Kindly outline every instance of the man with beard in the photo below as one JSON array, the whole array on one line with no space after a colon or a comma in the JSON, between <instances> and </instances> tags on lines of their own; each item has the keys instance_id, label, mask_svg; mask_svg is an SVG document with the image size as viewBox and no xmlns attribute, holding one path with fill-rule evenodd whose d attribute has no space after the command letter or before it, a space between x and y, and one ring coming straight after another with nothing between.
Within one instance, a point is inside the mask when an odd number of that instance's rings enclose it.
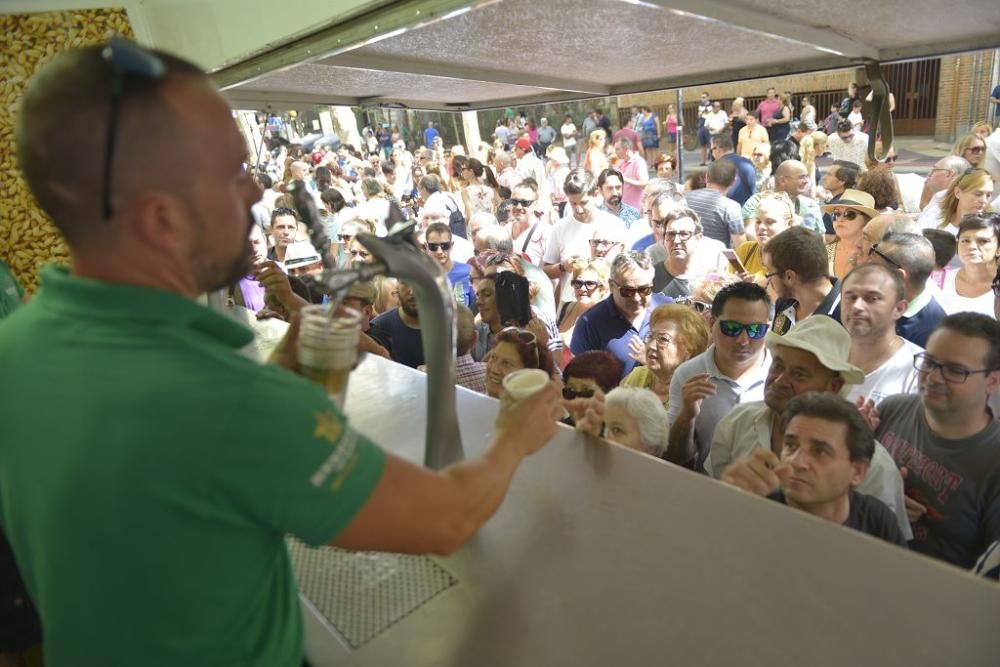
<instances>
[{"instance_id":1,"label":"man with beard","mask_svg":"<svg viewBox=\"0 0 1000 667\"><path fill-rule=\"evenodd\" d=\"M917 385L917 373L913 365L914 356L924 350L896 333L896 323L907 307L904 282L900 273L882 264L870 263L857 266L842 280L841 319L851 338L850 362L866 373L864 382L853 387L846 397L851 400L863 397L877 404L889 395L915 393Z\"/></svg>"},{"instance_id":2,"label":"man with beard","mask_svg":"<svg viewBox=\"0 0 1000 667\"><path fill-rule=\"evenodd\" d=\"M354 430L321 386L296 375L297 322L277 350L277 364L261 365L237 352L253 340L249 329L195 302L198 295L224 287L249 274L251 209L261 192L244 166L247 148L226 102L200 68L117 37L112 42L64 51L41 68L25 90L16 132L18 161L37 200L63 234L73 254L70 267L46 267L38 295L0 325L0 417L5 435L0 441L0 523L42 620L47 665L301 664L304 626L284 536L356 550L452 553L498 508L519 463L551 438L561 409L555 383L513 410L483 456L433 472L385 452ZM101 158L93 161L65 160L79 151Z\"/></svg>"},{"instance_id":3,"label":"man with beard","mask_svg":"<svg viewBox=\"0 0 1000 667\"><path fill-rule=\"evenodd\" d=\"M377 342L388 350L392 359L399 363L416 368L424 363L422 340L416 296L405 282L399 280L397 287L399 306L380 315L371 322L370 336Z\"/></svg>"},{"instance_id":4,"label":"man with beard","mask_svg":"<svg viewBox=\"0 0 1000 667\"><path fill-rule=\"evenodd\" d=\"M772 330L778 334L783 334L793 325L813 315L827 315L839 321L840 286L834 277L829 276L829 263L826 247L820 234L801 227L796 226L785 230L767 242L762 252L766 269L766 277L777 298Z\"/></svg>"},{"instance_id":5,"label":"man with beard","mask_svg":"<svg viewBox=\"0 0 1000 667\"><path fill-rule=\"evenodd\" d=\"M616 169L608 168L601 172L598 178L598 186L604 203L598 208L616 216L623 221L626 230L630 230L632 226L641 216L639 210L623 201L624 176Z\"/></svg>"},{"instance_id":6,"label":"man with beard","mask_svg":"<svg viewBox=\"0 0 1000 667\"><path fill-rule=\"evenodd\" d=\"M765 345L773 356L764 387L764 400L739 404L721 420L715 430L705 468L712 477L719 478L734 463L759 451L771 452L776 456L781 456L785 438L782 417L792 397L811 392L844 395L847 386L860 384L864 379L863 373L848 361L851 343L850 338L844 328L830 318L810 318L796 325L784 337L770 331L765 338ZM903 497L903 483L899 471L885 448L876 443L866 473L853 488L860 493L877 497L895 513L899 528L908 539L911 535Z\"/></svg>"},{"instance_id":7,"label":"man with beard","mask_svg":"<svg viewBox=\"0 0 1000 667\"><path fill-rule=\"evenodd\" d=\"M737 282L722 288L712 301L712 345L703 353L681 364L675 371L671 381L668 410L671 426L668 448L663 458L671 462L703 472L716 424L738 404L763 399L765 378L772 359L764 346L764 338L768 329L771 301L765 289L753 283Z\"/></svg>"}]
</instances>

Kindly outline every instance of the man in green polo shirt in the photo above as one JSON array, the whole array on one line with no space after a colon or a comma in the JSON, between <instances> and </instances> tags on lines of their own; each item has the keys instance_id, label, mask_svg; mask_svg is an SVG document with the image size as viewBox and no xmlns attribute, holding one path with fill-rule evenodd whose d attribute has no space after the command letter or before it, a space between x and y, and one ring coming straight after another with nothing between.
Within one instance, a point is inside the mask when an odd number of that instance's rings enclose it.
<instances>
[{"instance_id":1,"label":"man in green polo shirt","mask_svg":"<svg viewBox=\"0 0 1000 667\"><path fill-rule=\"evenodd\" d=\"M246 149L225 102L201 71L181 60L114 41L107 50L91 47L61 53L36 75L24 96L16 138L20 162L36 198L65 236L73 254L72 270L48 268L36 298L0 323L0 424L0 523L42 618L46 663L51 666L299 665L302 657L302 626L294 579L282 538L290 533L313 545L334 544L347 548L446 553L456 550L498 507L521 460L552 438L560 402L555 384L518 409L483 456L435 473L385 453L351 428L320 388L277 366L262 367L235 353L252 338L250 332L192 301L196 295L228 285L249 273L251 209L262 193L242 167ZM69 153L107 157L88 164L62 158ZM123 90L114 123L111 101L115 89ZM126 72L116 84L115 62Z\"/></svg>"}]
</instances>

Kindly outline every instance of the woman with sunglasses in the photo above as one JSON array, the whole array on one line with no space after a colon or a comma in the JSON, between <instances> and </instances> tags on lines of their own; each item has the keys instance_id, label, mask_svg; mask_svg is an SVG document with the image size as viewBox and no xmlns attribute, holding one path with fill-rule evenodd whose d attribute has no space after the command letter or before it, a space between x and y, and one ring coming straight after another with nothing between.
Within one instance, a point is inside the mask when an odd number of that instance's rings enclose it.
<instances>
[{"instance_id":1,"label":"woman with sunglasses","mask_svg":"<svg viewBox=\"0 0 1000 667\"><path fill-rule=\"evenodd\" d=\"M608 296L608 288L609 272L607 263L600 260L585 262L581 261L572 263L573 268L571 283L573 290L574 300L562 304L557 321L558 330L566 348L568 351L576 322L581 315L594 305Z\"/></svg>"},{"instance_id":2,"label":"woman with sunglasses","mask_svg":"<svg viewBox=\"0 0 1000 667\"><path fill-rule=\"evenodd\" d=\"M581 354L573 358L563 369L563 398L570 401L580 398L591 398L599 392L607 393L617 387L623 372L622 364L611 353L601 350L593 350ZM564 419L565 423L572 425L583 416L585 409L569 410L569 415Z\"/></svg>"},{"instance_id":3,"label":"woman with sunglasses","mask_svg":"<svg viewBox=\"0 0 1000 667\"><path fill-rule=\"evenodd\" d=\"M490 397L499 398L501 393L503 379L512 372L526 368L543 370L551 376L555 373L551 357L548 351L530 330L514 327L508 327L498 332L495 338L495 344L486 361L486 385L487 393Z\"/></svg>"},{"instance_id":4,"label":"woman with sunglasses","mask_svg":"<svg viewBox=\"0 0 1000 667\"><path fill-rule=\"evenodd\" d=\"M770 160L770 154L771 148L770 143L766 141L755 146L752 150L750 157L755 169L756 175L756 192L763 192L769 189L770 182L772 171Z\"/></svg>"},{"instance_id":5,"label":"woman with sunglasses","mask_svg":"<svg viewBox=\"0 0 1000 667\"><path fill-rule=\"evenodd\" d=\"M847 189L835 203L823 206L822 210L831 215L836 236L836 240L826 245L830 266L830 273L840 279L847 275L858 263L861 256L862 238L862 230L869 220L880 213L874 208L875 202L873 196L860 190Z\"/></svg>"},{"instance_id":6,"label":"woman with sunglasses","mask_svg":"<svg viewBox=\"0 0 1000 667\"><path fill-rule=\"evenodd\" d=\"M953 147L952 154L962 157L968 161L972 167L980 167L983 160L986 154L986 144L984 139L977 134L969 133L958 139Z\"/></svg>"},{"instance_id":7,"label":"woman with sunglasses","mask_svg":"<svg viewBox=\"0 0 1000 667\"><path fill-rule=\"evenodd\" d=\"M658 306L650 315L649 330L643 342L637 346L633 357L640 365L621 381L621 386L649 389L655 393L665 407L668 403L670 383L676 368L689 359L704 352L709 343L709 329L703 317L695 307L675 303Z\"/></svg>"},{"instance_id":8,"label":"woman with sunglasses","mask_svg":"<svg viewBox=\"0 0 1000 667\"><path fill-rule=\"evenodd\" d=\"M966 171L949 186L941 200L937 204L933 199L921 214L918 222L921 227L930 227L947 230L957 236L959 224L964 217L971 214L980 215L987 211L994 189L994 181L990 174L984 170L973 168Z\"/></svg>"},{"instance_id":9,"label":"woman with sunglasses","mask_svg":"<svg viewBox=\"0 0 1000 667\"><path fill-rule=\"evenodd\" d=\"M946 271L940 295L937 300L948 315L963 311L972 311L994 316L994 298L992 283L997 272L1000 255L1000 214L967 215L959 225L958 240L958 256L962 267L958 269Z\"/></svg>"}]
</instances>

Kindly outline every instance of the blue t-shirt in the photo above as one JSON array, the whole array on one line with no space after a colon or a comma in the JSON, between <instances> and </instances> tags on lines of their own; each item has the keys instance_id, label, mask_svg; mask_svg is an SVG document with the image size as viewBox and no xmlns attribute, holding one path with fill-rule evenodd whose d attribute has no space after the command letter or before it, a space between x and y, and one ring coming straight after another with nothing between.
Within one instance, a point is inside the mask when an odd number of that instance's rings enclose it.
<instances>
[{"instance_id":1,"label":"blue t-shirt","mask_svg":"<svg viewBox=\"0 0 1000 667\"><path fill-rule=\"evenodd\" d=\"M656 243L655 237L652 233L648 235L643 237L634 243L632 247L632 251L641 251L645 250Z\"/></svg>"},{"instance_id":2,"label":"blue t-shirt","mask_svg":"<svg viewBox=\"0 0 1000 667\"><path fill-rule=\"evenodd\" d=\"M426 147L431 148L433 144L433 138L440 136L438 131L434 128L426 128L424 131L424 139Z\"/></svg>"},{"instance_id":3,"label":"blue t-shirt","mask_svg":"<svg viewBox=\"0 0 1000 667\"><path fill-rule=\"evenodd\" d=\"M638 330L620 314L611 296L597 304L580 316L575 326L571 341L571 350L575 356L591 350L603 350L609 352L624 365L624 376L631 372L637 363L630 357L628 346L631 339L638 336L640 342L649 330L649 315L657 306L673 303L674 299L655 292L649 298L649 304L642 322Z\"/></svg>"},{"instance_id":4,"label":"blue t-shirt","mask_svg":"<svg viewBox=\"0 0 1000 667\"><path fill-rule=\"evenodd\" d=\"M742 206L756 192L756 172L752 162L748 159L733 153L729 153L722 158L734 161L737 168L737 174L734 182L727 192L727 197L736 201Z\"/></svg>"},{"instance_id":5,"label":"blue t-shirt","mask_svg":"<svg viewBox=\"0 0 1000 667\"><path fill-rule=\"evenodd\" d=\"M471 270L471 266L467 264L459 262L453 262L453 267L447 276L450 285L456 301L470 308L474 302L475 294L470 280Z\"/></svg>"},{"instance_id":6,"label":"blue t-shirt","mask_svg":"<svg viewBox=\"0 0 1000 667\"><path fill-rule=\"evenodd\" d=\"M412 329L401 320L397 307L372 320L369 335L377 342L388 350L392 359L397 362L415 368L423 364L424 360L421 331L417 329Z\"/></svg>"},{"instance_id":7,"label":"blue t-shirt","mask_svg":"<svg viewBox=\"0 0 1000 667\"><path fill-rule=\"evenodd\" d=\"M1000 99L1000 85L996 85L990 96L996 99ZM995 116L1000 116L1000 104L995 104Z\"/></svg>"}]
</instances>

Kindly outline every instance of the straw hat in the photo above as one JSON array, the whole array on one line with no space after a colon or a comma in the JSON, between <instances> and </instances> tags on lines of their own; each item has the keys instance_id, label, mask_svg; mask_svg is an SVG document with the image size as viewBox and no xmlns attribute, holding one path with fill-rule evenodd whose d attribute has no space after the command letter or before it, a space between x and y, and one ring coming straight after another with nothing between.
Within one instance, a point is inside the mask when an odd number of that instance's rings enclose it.
<instances>
[{"instance_id":1,"label":"straw hat","mask_svg":"<svg viewBox=\"0 0 1000 667\"><path fill-rule=\"evenodd\" d=\"M875 202L873 196L865 192L854 189L846 189L839 199L821 207L824 213L832 213L835 208L841 208L858 211L865 215L870 219L880 214L880 211L874 208Z\"/></svg>"}]
</instances>

